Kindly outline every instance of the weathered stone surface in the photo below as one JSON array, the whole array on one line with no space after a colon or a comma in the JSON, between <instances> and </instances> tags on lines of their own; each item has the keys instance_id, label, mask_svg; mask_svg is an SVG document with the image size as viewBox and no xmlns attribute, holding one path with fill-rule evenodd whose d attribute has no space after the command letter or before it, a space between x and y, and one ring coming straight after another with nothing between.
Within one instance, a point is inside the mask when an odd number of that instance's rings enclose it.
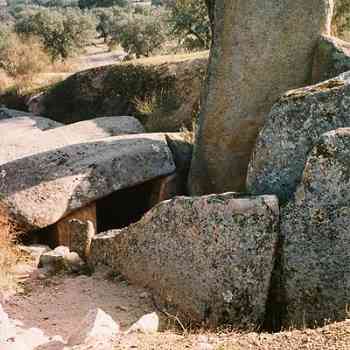
<instances>
[{"instance_id":1,"label":"weathered stone surface","mask_svg":"<svg viewBox=\"0 0 350 350\"><path fill-rule=\"evenodd\" d=\"M49 232L52 238L52 244L56 246L59 245L67 246L72 250L83 254L80 256L84 257L85 255L80 249L77 244L79 239L81 244L85 238L85 234L81 237L77 237L78 232L77 230L78 228L76 224L71 225L71 220L76 220L83 221L85 224L88 220L91 224L91 229L96 231L97 227L97 212L96 203L92 203L87 206L80 209L76 210L67 216L60 220L54 225L50 229L51 232ZM82 225L79 230L79 235L84 233Z\"/></svg>"},{"instance_id":2,"label":"weathered stone surface","mask_svg":"<svg viewBox=\"0 0 350 350\"><path fill-rule=\"evenodd\" d=\"M193 140L191 139L192 135L188 133L167 133L166 137L168 145L173 155L174 160L176 167L177 179L178 185L178 192L181 194L187 194L188 192L187 186L189 173L192 159L193 149Z\"/></svg>"},{"instance_id":3,"label":"weathered stone surface","mask_svg":"<svg viewBox=\"0 0 350 350\"><path fill-rule=\"evenodd\" d=\"M21 225L25 231L45 227L56 222L70 213L112 193L121 189L131 187L158 177L170 174L176 170L171 153L163 135L145 134L119 136L74 144L58 137L53 140L54 133L50 133L50 137L42 137L34 145L29 144L26 150L21 148L19 153L14 149L8 149L6 155L4 150L0 149L0 191L2 195L0 199L0 206L7 211L12 221Z\"/></svg>"},{"instance_id":4,"label":"weathered stone surface","mask_svg":"<svg viewBox=\"0 0 350 350\"><path fill-rule=\"evenodd\" d=\"M0 120L5 119L13 118L24 117L33 118L34 120L38 117L40 121L42 119L51 120L46 118L35 116L34 114L27 112L11 109L3 107L1 107L0 110ZM57 126L62 125L62 124L58 122L52 121L52 125L53 127Z\"/></svg>"},{"instance_id":5,"label":"weathered stone surface","mask_svg":"<svg viewBox=\"0 0 350 350\"><path fill-rule=\"evenodd\" d=\"M39 266L49 273L53 274L62 272L66 271L71 272L78 272L85 267L85 263L81 258L76 252L71 252L69 248L64 246L58 246L54 250L41 254L39 262Z\"/></svg>"},{"instance_id":6,"label":"weathered stone surface","mask_svg":"<svg viewBox=\"0 0 350 350\"><path fill-rule=\"evenodd\" d=\"M256 194L275 194L283 201L290 198L299 182L304 168L308 153L321 135L326 132L337 128L350 126L350 73L346 73L336 78L310 87L289 91L274 106L268 118L265 126L259 135L248 170L247 183L248 190Z\"/></svg>"},{"instance_id":7,"label":"weathered stone surface","mask_svg":"<svg viewBox=\"0 0 350 350\"><path fill-rule=\"evenodd\" d=\"M44 95L42 102L43 114L55 120L68 123L89 119L94 116L133 115L140 112L135 101L148 101L151 96L163 96L162 101L157 100L157 113L152 113L144 119L145 125L148 132L163 132L178 131L184 126L191 130L193 126L193 116L198 110L201 87L206 74L208 59L208 52L199 52L186 55L175 55L161 56L155 60L151 57L142 59L132 64L112 65L85 70L70 76L65 80L50 88Z\"/></svg>"},{"instance_id":8,"label":"weathered stone surface","mask_svg":"<svg viewBox=\"0 0 350 350\"><path fill-rule=\"evenodd\" d=\"M0 120L0 164L22 157L64 146L70 144L76 144L83 143L87 141L105 138L112 136L118 136L126 134L135 134L144 132L144 129L138 120L132 117L121 117L99 118L87 121L80 122L65 126L46 118L34 117L19 117L10 119ZM41 130L45 130L44 134Z\"/></svg>"},{"instance_id":9,"label":"weathered stone surface","mask_svg":"<svg viewBox=\"0 0 350 350\"><path fill-rule=\"evenodd\" d=\"M333 78L347 71L350 71L350 43L339 39L334 37L326 36L321 36L317 49L314 56L313 69L313 78L312 76L313 83L317 83L323 81Z\"/></svg>"},{"instance_id":10,"label":"weathered stone surface","mask_svg":"<svg viewBox=\"0 0 350 350\"><path fill-rule=\"evenodd\" d=\"M304 86L310 83L314 49L322 32L329 34L333 0L285 0L281 1L269 0L225 0L215 3L215 25L214 40L211 53L207 83L199 125L190 178L191 194L219 193L229 191L242 191L245 187L247 168L256 137L277 97L289 89Z\"/></svg>"},{"instance_id":11,"label":"weathered stone surface","mask_svg":"<svg viewBox=\"0 0 350 350\"><path fill-rule=\"evenodd\" d=\"M295 200L287 205L281 212L281 231L284 239L283 250L283 276L285 283L285 289L287 312L285 325L304 326L319 324L323 324L324 320L338 320L348 318L347 307L350 297L350 236L349 232L350 220L350 129L339 129L323 135L308 157L301 182L295 195Z\"/></svg>"},{"instance_id":12,"label":"weathered stone surface","mask_svg":"<svg viewBox=\"0 0 350 350\"><path fill-rule=\"evenodd\" d=\"M6 143L15 138L19 139L29 134L41 135L43 131L59 127L62 125L58 123L46 118L33 116L20 116L12 118L7 118L1 119L0 115L0 141L1 147L4 147Z\"/></svg>"},{"instance_id":13,"label":"weathered stone surface","mask_svg":"<svg viewBox=\"0 0 350 350\"><path fill-rule=\"evenodd\" d=\"M63 254L63 253L56 250L53 250L45 253L40 256L39 267L41 267L45 269L51 273L56 273L61 272L65 270L67 266L65 260L65 255L69 254L69 248L67 254Z\"/></svg>"},{"instance_id":14,"label":"weathered stone surface","mask_svg":"<svg viewBox=\"0 0 350 350\"><path fill-rule=\"evenodd\" d=\"M88 258L90 254L90 250L92 238L96 235L96 229L93 223L89 220L85 221L74 219L71 220L69 220L70 234L70 250L76 252L84 259Z\"/></svg>"},{"instance_id":15,"label":"weathered stone surface","mask_svg":"<svg viewBox=\"0 0 350 350\"><path fill-rule=\"evenodd\" d=\"M150 334L158 332L159 328L159 319L158 315L154 312L153 313L147 314L143 316L128 329L127 333L140 332L146 334Z\"/></svg>"},{"instance_id":16,"label":"weathered stone surface","mask_svg":"<svg viewBox=\"0 0 350 350\"><path fill-rule=\"evenodd\" d=\"M66 126L54 131L57 133L61 132L62 136L66 137L71 137L75 138L77 134L79 134L85 137L89 137L92 139L109 137L110 136L117 136L127 134L140 134L145 132L145 130L141 123L135 118L130 116L117 116L113 117L103 117L75 123Z\"/></svg>"},{"instance_id":17,"label":"weathered stone surface","mask_svg":"<svg viewBox=\"0 0 350 350\"><path fill-rule=\"evenodd\" d=\"M112 266L113 270L122 274L132 281L152 289L155 297L169 306L176 308L176 312L181 318L199 323L205 321L215 324L227 322L239 327L259 323L264 316L265 306L274 258L279 212L277 198L273 196L238 198L238 194L229 193L202 197L180 197L161 203L146 214L139 222L121 230L110 231L96 236L93 240L90 258L93 265L104 263Z\"/></svg>"},{"instance_id":18,"label":"weathered stone surface","mask_svg":"<svg viewBox=\"0 0 350 350\"><path fill-rule=\"evenodd\" d=\"M119 325L107 314L102 310L97 308L90 311L80 325L77 325L77 328L73 331L68 340L68 345L71 346L93 343L99 340L102 340L107 343L114 337L119 333L120 329Z\"/></svg>"},{"instance_id":19,"label":"weathered stone surface","mask_svg":"<svg viewBox=\"0 0 350 350\"><path fill-rule=\"evenodd\" d=\"M155 180L154 179L152 192L150 193L150 197L149 206L150 208L154 206L163 201L170 199L174 197L178 194L184 194L179 192L178 191L178 178L177 174L173 174L168 176L159 178Z\"/></svg>"}]
</instances>

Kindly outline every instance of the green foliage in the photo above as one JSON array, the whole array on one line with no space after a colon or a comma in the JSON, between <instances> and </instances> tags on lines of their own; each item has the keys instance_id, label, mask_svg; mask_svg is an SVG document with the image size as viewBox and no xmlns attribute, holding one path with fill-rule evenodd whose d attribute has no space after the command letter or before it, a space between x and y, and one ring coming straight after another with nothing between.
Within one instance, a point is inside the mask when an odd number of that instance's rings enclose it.
<instances>
[{"instance_id":1,"label":"green foliage","mask_svg":"<svg viewBox=\"0 0 350 350\"><path fill-rule=\"evenodd\" d=\"M138 57L143 56L149 57L155 50L160 49L166 40L164 28L161 19L156 16L151 15L131 14L133 15L128 15L118 22L114 23L111 34L112 38L112 41L119 43L128 54L134 54Z\"/></svg>"},{"instance_id":2,"label":"green foliage","mask_svg":"<svg viewBox=\"0 0 350 350\"><path fill-rule=\"evenodd\" d=\"M6 47L8 43L9 37L11 31L9 26L2 24L0 24L0 51Z\"/></svg>"},{"instance_id":3,"label":"green foliage","mask_svg":"<svg viewBox=\"0 0 350 350\"><path fill-rule=\"evenodd\" d=\"M125 13L123 12L122 8L118 7L111 7L109 8L97 8L93 10L93 12L97 19L97 25L96 29L99 34L101 38L103 38L105 42L108 42L112 34L114 26L125 17Z\"/></svg>"},{"instance_id":4,"label":"green foliage","mask_svg":"<svg viewBox=\"0 0 350 350\"><path fill-rule=\"evenodd\" d=\"M126 0L79 0L79 6L81 9L99 7L114 7L112 6L127 7L128 5L128 1Z\"/></svg>"},{"instance_id":5,"label":"green foliage","mask_svg":"<svg viewBox=\"0 0 350 350\"><path fill-rule=\"evenodd\" d=\"M83 13L79 10L70 8L61 10L57 9L50 9L43 8L39 9L32 9L22 12L15 24L15 29L17 33L25 37L32 36L36 36L41 39L45 48L49 53L53 60L60 59L65 59L72 54L88 45L96 35L96 23L93 16Z\"/></svg>"},{"instance_id":6,"label":"green foliage","mask_svg":"<svg viewBox=\"0 0 350 350\"><path fill-rule=\"evenodd\" d=\"M168 21L170 26L171 34L173 35L181 41L183 45L189 49L194 49L196 48L201 49L210 47L211 39L211 34L210 23L208 15L208 10L204 1L192 0L176 0L168 5L170 12Z\"/></svg>"}]
</instances>

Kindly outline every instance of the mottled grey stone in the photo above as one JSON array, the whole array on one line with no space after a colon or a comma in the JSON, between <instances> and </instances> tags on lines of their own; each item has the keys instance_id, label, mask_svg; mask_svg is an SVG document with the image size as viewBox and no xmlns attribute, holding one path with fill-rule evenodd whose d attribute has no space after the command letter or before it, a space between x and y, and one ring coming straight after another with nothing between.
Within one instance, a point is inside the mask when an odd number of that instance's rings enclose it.
<instances>
[{"instance_id":1,"label":"mottled grey stone","mask_svg":"<svg viewBox=\"0 0 350 350\"><path fill-rule=\"evenodd\" d=\"M305 165L307 155L322 134L333 129L350 126L350 73L346 73L336 78L313 86L287 92L274 106L267 119L266 125L260 133L249 166L247 180L247 189L254 194L276 194L282 202L290 198L299 182Z\"/></svg>"},{"instance_id":2,"label":"mottled grey stone","mask_svg":"<svg viewBox=\"0 0 350 350\"><path fill-rule=\"evenodd\" d=\"M340 129L324 134L309 155L294 201L290 202L281 212L281 230L284 242L282 262L287 311L285 322L285 326L306 326L323 325L324 320L341 320L348 317L347 308L350 298L350 189L350 129Z\"/></svg>"},{"instance_id":3,"label":"mottled grey stone","mask_svg":"<svg viewBox=\"0 0 350 350\"><path fill-rule=\"evenodd\" d=\"M15 132L15 128L27 131L28 132L31 130L38 130L43 131L56 128L63 125L47 118L32 115L28 113L20 111L5 109L7 108L0 108L0 126L1 134L8 132Z\"/></svg>"},{"instance_id":4,"label":"mottled grey stone","mask_svg":"<svg viewBox=\"0 0 350 350\"><path fill-rule=\"evenodd\" d=\"M111 136L117 136L127 134L140 134L145 132L145 130L141 123L136 118L129 116L117 116L115 117L105 117L88 120L75 123L65 126L56 131L57 133L60 132L66 137L77 137L77 134L86 137L90 135L91 139L96 138L103 138Z\"/></svg>"},{"instance_id":5,"label":"mottled grey stone","mask_svg":"<svg viewBox=\"0 0 350 350\"><path fill-rule=\"evenodd\" d=\"M263 320L278 234L277 230L279 218L278 202L276 196L246 197L240 198L237 193L199 197L179 197L161 203L149 211L139 222L121 230L110 231L96 236L92 242L90 259L93 266L103 263L111 266L115 272L121 273L133 282L151 289L157 301L163 303L170 308L174 308L181 319L195 323L208 322L214 325L227 322L236 327L242 327L259 324Z\"/></svg>"},{"instance_id":6,"label":"mottled grey stone","mask_svg":"<svg viewBox=\"0 0 350 350\"><path fill-rule=\"evenodd\" d=\"M14 149L0 149L0 206L9 216L11 221L21 227L24 231L42 228L55 223L75 210L85 207L95 201L121 189L131 187L174 172L175 167L171 153L167 145L164 135L156 134L144 134L117 136L91 141L89 137L85 142L72 143L78 139L64 138L62 134L55 135L54 131L42 133L49 136L39 138L34 144L28 143L27 148L21 147L18 152Z\"/></svg>"},{"instance_id":7,"label":"mottled grey stone","mask_svg":"<svg viewBox=\"0 0 350 350\"><path fill-rule=\"evenodd\" d=\"M350 43L339 39L334 37L326 36L321 36L319 43L314 56L313 69L313 78L312 76L313 83L318 83L335 77L347 71L350 71Z\"/></svg>"},{"instance_id":8,"label":"mottled grey stone","mask_svg":"<svg viewBox=\"0 0 350 350\"><path fill-rule=\"evenodd\" d=\"M225 0L215 3L214 41L211 52L206 90L204 95L190 178L191 194L221 193L227 191L243 191L245 187L247 168L257 135L262 126L273 104L280 94L290 89L310 84L314 49L322 33L329 34L331 16L333 5L333 0Z\"/></svg>"},{"instance_id":9,"label":"mottled grey stone","mask_svg":"<svg viewBox=\"0 0 350 350\"><path fill-rule=\"evenodd\" d=\"M13 159L26 156L59 147L63 144L76 144L108 137L113 136L118 136L126 134L132 134L143 133L144 129L138 120L132 117L119 117L97 118L92 120L84 121L65 126L49 119L45 118L32 116L33 117L14 117L10 119L0 120L0 163L4 163Z\"/></svg>"},{"instance_id":10,"label":"mottled grey stone","mask_svg":"<svg viewBox=\"0 0 350 350\"><path fill-rule=\"evenodd\" d=\"M85 221L74 219L68 221L70 232L70 250L78 253L81 258L85 259L89 257L91 244L92 239L95 235L96 231L93 222L89 221L90 220Z\"/></svg>"},{"instance_id":11,"label":"mottled grey stone","mask_svg":"<svg viewBox=\"0 0 350 350\"><path fill-rule=\"evenodd\" d=\"M188 182L188 177L190 169L192 157L193 149L193 142L190 138L189 134L180 132L178 133L167 133L166 138L168 145L172 153L176 167L178 194L187 194L188 192L187 186Z\"/></svg>"}]
</instances>

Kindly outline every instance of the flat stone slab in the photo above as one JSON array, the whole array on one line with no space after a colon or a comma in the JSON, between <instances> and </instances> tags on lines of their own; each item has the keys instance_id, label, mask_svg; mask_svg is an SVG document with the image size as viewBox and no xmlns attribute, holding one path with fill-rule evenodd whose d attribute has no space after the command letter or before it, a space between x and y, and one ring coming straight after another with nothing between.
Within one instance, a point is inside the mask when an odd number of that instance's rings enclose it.
<instances>
[{"instance_id":1,"label":"flat stone slab","mask_svg":"<svg viewBox=\"0 0 350 350\"><path fill-rule=\"evenodd\" d=\"M78 135L73 143L69 135L65 138L61 132L56 133L60 128L42 133L42 137L35 140L29 136L18 148L0 149L0 207L9 214L10 220L26 230L42 228L55 223L68 214L116 191L142 183L175 172L175 167L171 152L163 135L159 134L142 134L118 136L94 140Z\"/></svg>"},{"instance_id":2,"label":"flat stone slab","mask_svg":"<svg viewBox=\"0 0 350 350\"><path fill-rule=\"evenodd\" d=\"M83 143L87 141L128 134L136 134L143 133L144 129L140 122L134 117L111 117L99 118L63 126L61 124L46 118L38 117L16 117L9 119L0 120L0 164L2 164L16 159L62 147L66 145ZM42 130L45 130L44 134Z\"/></svg>"},{"instance_id":3,"label":"flat stone slab","mask_svg":"<svg viewBox=\"0 0 350 350\"><path fill-rule=\"evenodd\" d=\"M291 198L300 181L308 154L323 133L341 127L350 127L350 73L344 73L334 79L312 86L287 92L274 106L263 129L260 133L248 168L247 185L249 192L256 194L276 194L282 202Z\"/></svg>"},{"instance_id":4,"label":"flat stone slab","mask_svg":"<svg viewBox=\"0 0 350 350\"><path fill-rule=\"evenodd\" d=\"M324 134L309 154L300 184L297 189L294 200L281 210L281 230L283 238L283 256L282 263L286 311L284 326L303 327L319 325L323 326L325 320L332 321L345 319L349 317L347 310L350 298L350 201L350 128L336 130Z\"/></svg>"},{"instance_id":5,"label":"flat stone slab","mask_svg":"<svg viewBox=\"0 0 350 350\"><path fill-rule=\"evenodd\" d=\"M213 325L228 323L236 327L242 327L260 324L263 320L278 236L277 230L279 219L278 199L274 196L248 197L240 198L237 193L225 193L227 194L198 197L179 197L161 203L149 211L139 222L121 230L110 231L95 236L92 242L90 259L92 265L107 264L133 282L151 289L156 300L171 308L183 320L197 323L208 322Z\"/></svg>"}]
</instances>

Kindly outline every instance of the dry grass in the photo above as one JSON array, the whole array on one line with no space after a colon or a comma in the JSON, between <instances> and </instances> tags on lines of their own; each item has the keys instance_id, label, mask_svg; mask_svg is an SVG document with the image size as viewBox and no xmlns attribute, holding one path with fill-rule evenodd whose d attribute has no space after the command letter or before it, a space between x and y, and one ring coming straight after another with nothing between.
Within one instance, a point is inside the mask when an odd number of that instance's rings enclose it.
<instances>
[{"instance_id":1,"label":"dry grass","mask_svg":"<svg viewBox=\"0 0 350 350\"><path fill-rule=\"evenodd\" d=\"M14 85L14 79L9 76L3 69L0 69L0 94L3 93L9 89Z\"/></svg>"},{"instance_id":2,"label":"dry grass","mask_svg":"<svg viewBox=\"0 0 350 350\"><path fill-rule=\"evenodd\" d=\"M115 345L114 350L124 350L132 348L147 350L176 350L195 349L232 350L337 350L350 350L350 320L336 323L317 329L310 329L286 331L273 334L264 333L216 332L209 332L203 331L185 335L181 335L170 332L166 332L155 335L142 335L136 334L121 338ZM207 343L212 347L206 346Z\"/></svg>"},{"instance_id":3,"label":"dry grass","mask_svg":"<svg viewBox=\"0 0 350 350\"><path fill-rule=\"evenodd\" d=\"M12 293L18 290L18 281L12 272L15 265L19 262L20 258L20 254L18 250L15 245L16 236L15 231L6 216L4 212L0 206L0 298L7 294Z\"/></svg>"}]
</instances>

